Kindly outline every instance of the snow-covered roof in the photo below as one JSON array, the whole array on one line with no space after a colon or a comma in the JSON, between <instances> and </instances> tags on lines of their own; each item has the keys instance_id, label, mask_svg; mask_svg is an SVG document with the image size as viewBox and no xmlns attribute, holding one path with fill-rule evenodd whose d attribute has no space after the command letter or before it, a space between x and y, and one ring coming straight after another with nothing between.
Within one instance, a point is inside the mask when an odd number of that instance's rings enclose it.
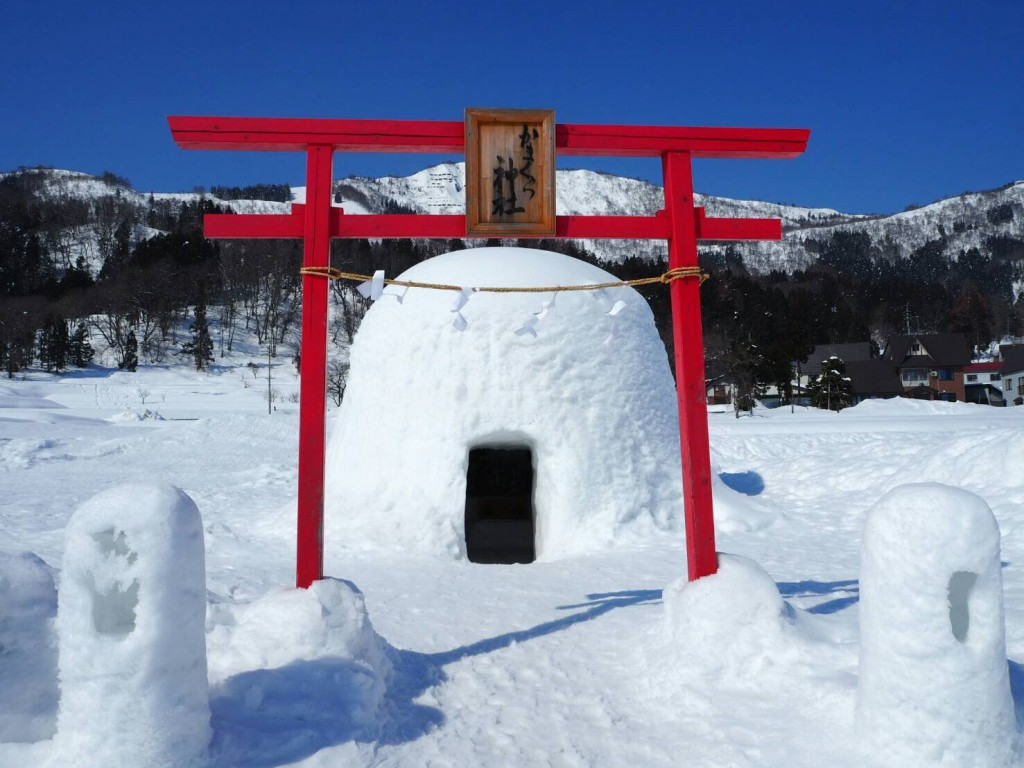
<instances>
[{"instance_id":1,"label":"snow-covered roof","mask_svg":"<svg viewBox=\"0 0 1024 768\"><path fill-rule=\"evenodd\" d=\"M340 546L421 550L457 558L465 556L464 521L468 452L473 447L516 444L533 450L537 558L541 559L597 548L657 527L676 529L682 516L676 400L666 354L647 303L633 288L551 293L464 293L390 286L367 314L352 346L350 376L344 402L334 422L328 451L324 547ZM408 270L402 279L476 287L578 285L614 281L615 277L594 266L560 254L535 249L479 248L439 255Z\"/></svg>"}]
</instances>

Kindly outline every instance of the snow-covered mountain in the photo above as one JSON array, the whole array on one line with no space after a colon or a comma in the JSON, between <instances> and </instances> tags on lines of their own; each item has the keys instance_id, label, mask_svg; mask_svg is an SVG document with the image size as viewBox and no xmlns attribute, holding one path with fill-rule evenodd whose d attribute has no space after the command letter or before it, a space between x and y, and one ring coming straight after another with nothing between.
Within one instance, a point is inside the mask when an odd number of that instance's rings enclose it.
<instances>
[{"instance_id":1,"label":"snow-covered mountain","mask_svg":"<svg viewBox=\"0 0 1024 768\"><path fill-rule=\"evenodd\" d=\"M192 203L204 196L236 213L283 213L289 210L289 204L260 200L224 200L208 194L196 192L180 193L145 192L136 191L126 184L118 183L115 177L107 179L76 171L44 168L40 169L28 169L0 174L0 178L14 174L31 174L38 182L38 193L50 198L65 197L75 199L94 200L113 195L142 208L150 207L155 203L169 202L174 203L187 202Z\"/></svg>"},{"instance_id":2,"label":"snow-covered mountain","mask_svg":"<svg viewBox=\"0 0 1024 768\"><path fill-rule=\"evenodd\" d=\"M1024 180L994 190L964 194L891 215L848 214L827 208L811 208L696 194L696 203L705 207L709 216L732 217L780 218L784 224L784 240L777 242L734 243L734 247L751 271L761 273L777 270L788 272L807 267L817 260L815 242L826 242L835 232L865 232L882 257L893 259L904 258L930 241L943 240L942 250L953 260L965 249L985 249L988 238L1005 237L1024 240ZM380 211L393 205L421 213L460 213L464 211L464 163L451 163L434 166L407 177L350 178L336 185L342 205L353 212ZM646 181L583 170L561 170L557 172L557 213L561 215L651 215L663 206L662 188ZM617 261L630 254L652 258L664 256L665 246L660 242L616 241L586 241L585 247L606 260Z\"/></svg>"},{"instance_id":3,"label":"snow-covered mountain","mask_svg":"<svg viewBox=\"0 0 1024 768\"><path fill-rule=\"evenodd\" d=\"M827 208L811 208L696 194L696 203L705 207L709 216L781 218L785 237L779 242L736 243L731 245L752 272L795 271L815 263L820 246L838 232L867 234L876 257L902 260L929 242L937 242L948 259L956 260L961 251L973 248L990 252L992 239L1024 241L1024 180L994 190L963 194L895 214L875 215L846 213ZM352 214L409 211L426 214L456 214L464 211L465 164L447 162L404 177L387 176L378 178L351 177L335 182L336 203ZM561 215L652 215L663 206L662 188L650 182L584 170L558 170L556 211ZM197 201L202 196L236 213L284 213L290 208L287 203L258 200L223 200L204 193L144 193L84 173L49 169L38 171L40 195L94 200L112 195L143 210L158 205ZM617 262L630 255L656 260L665 257L665 243L658 241L599 240L582 242L583 246L606 261ZM294 201L304 201L305 188L292 188ZM140 224L136 235L145 237L156 233ZM713 244L707 247L719 250L724 246Z\"/></svg>"},{"instance_id":4,"label":"snow-covered mountain","mask_svg":"<svg viewBox=\"0 0 1024 768\"><path fill-rule=\"evenodd\" d=\"M463 163L447 163L428 168L410 176L373 178L352 177L336 185L341 204L352 212L381 211L390 206L429 214L462 213L465 209L465 169ZM558 170L556 181L556 210L558 215L652 215L664 206L662 187L646 181L585 170ZM708 215L727 217L763 217L780 218L787 230L861 220L865 217L824 208L809 208L696 194L696 203L706 208ZM614 262L630 255L663 259L666 245L661 241L587 240L582 245L603 259ZM801 266L804 262L792 259L783 253L779 259L780 265L792 260L792 268ZM780 266L761 267L754 264L751 268L769 270Z\"/></svg>"}]
</instances>

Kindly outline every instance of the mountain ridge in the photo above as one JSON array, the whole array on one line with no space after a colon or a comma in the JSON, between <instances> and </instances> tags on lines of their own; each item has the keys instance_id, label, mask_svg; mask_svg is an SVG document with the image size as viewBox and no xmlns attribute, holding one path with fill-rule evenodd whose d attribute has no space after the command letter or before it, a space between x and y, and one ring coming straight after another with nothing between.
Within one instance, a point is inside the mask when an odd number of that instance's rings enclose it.
<instances>
[{"instance_id":1,"label":"mountain ridge","mask_svg":"<svg viewBox=\"0 0 1024 768\"><path fill-rule=\"evenodd\" d=\"M792 273L817 263L824 243L838 233L868 235L876 258L907 259L917 250L938 241L947 260L956 261L965 250L989 248L992 237L1024 242L1024 179L990 190L964 193L891 214L856 214L837 210L731 198L695 193L695 202L711 216L728 217L781 218L785 235L780 242L708 243L701 245L710 254L734 253L753 274ZM458 214L464 212L465 166L461 161L433 165L408 176L350 177L334 181L335 201L353 215L402 211L426 214ZM558 215L652 215L664 205L662 187L647 181L584 169L566 169L557 171L556 206ZM235 213L283 213L289 211L289 203L263 200L218 198L205 192L140 192L82 172L37 167L0 174L43 173L45 194L85 198L116 194L143 208L155 203L193 202L204 198ZM604 261L617 263L630 256L663 261L666 249L663 241L584 240L579 243ZM305 187L291 187L294 202L304 201ZM143 238L157 233L141 225L137 234Z\"/></svg>"}]
</instances>

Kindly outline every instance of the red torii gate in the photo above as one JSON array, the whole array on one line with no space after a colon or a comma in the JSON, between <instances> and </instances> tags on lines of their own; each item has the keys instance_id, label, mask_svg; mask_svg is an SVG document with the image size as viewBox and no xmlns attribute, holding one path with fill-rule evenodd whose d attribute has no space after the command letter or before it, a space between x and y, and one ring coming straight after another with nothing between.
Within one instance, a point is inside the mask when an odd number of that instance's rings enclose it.
<instances>
[{"instance_id":1,"label":"red torii gate","mask_svg":"<svg viewBox=\"0 0 1024 768\"><path fill-rule=\"evenodd\" d=\"M331 238L466 238L465 215L347 215L332 204L333 152L463 153L466 146L464 122L171 116L168 120L174 140L183 149L305 152L307 160L306 204L293 204L290 215L206 215L204 225L205 237L216 239L249 238L303 238L304 267L329 267ZM793 158L805 152L810 130L558 124L554 135L558 155L661 157L666 207L653 216L557 216L555 237L578 239L667 239L670 269L697 266L697 240L780 240L781 220L709 218L694 204L691 158ZM699 279L676 279L670 285L680 433L689 580L717 572L699 290ZM296 584L302 589L323 577L323 508L325 473L328 277L306 274L303 279Z\"/></svg>"}]
</instances>

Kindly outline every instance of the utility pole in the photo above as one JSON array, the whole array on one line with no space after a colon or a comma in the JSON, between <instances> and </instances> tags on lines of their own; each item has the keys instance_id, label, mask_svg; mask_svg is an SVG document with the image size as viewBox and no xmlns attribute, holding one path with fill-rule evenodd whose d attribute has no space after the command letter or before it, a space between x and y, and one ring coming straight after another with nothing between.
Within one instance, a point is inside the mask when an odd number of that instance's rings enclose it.
<instances>
[{"instance_id":1,"label":"utility pole","mask_svg":"<svg viewBox=\"0 0 1024 768\"><path fill-rule=\"evenodd\" d=\"M267 392L268 410L268 415L271 415L272 409L272 390L271 385L272 381L271 374L271 364L272 356L271 349L268 345L268 366L267 370L268 372L267 376L268 388Z\"/></svg>"},{"instance_id":2,"label":"utility pole","mask_svg":"<svg viewBox=\"0 0 1024 768\"><path fill-rule=\"evenodd\" d=\"M795 412L795 400L799 393L801 386L801 360L796 360L796 369L797 373L795 390L790 394L791 402L791 414Z\"/></svg>"}]
</instances>

